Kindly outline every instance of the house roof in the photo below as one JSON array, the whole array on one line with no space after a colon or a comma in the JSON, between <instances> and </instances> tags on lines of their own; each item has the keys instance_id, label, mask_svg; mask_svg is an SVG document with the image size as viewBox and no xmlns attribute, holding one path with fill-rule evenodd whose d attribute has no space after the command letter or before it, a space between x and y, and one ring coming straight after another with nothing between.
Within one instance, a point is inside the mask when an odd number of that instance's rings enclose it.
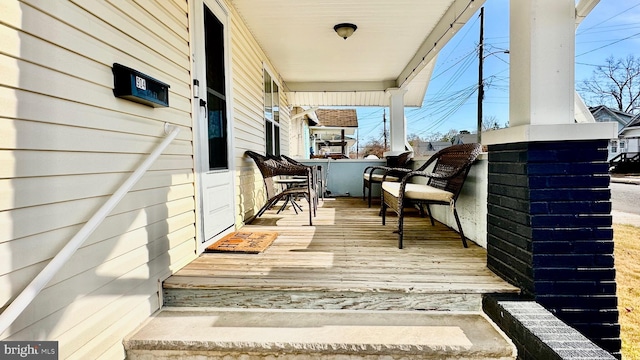
<instances>
[{"instance_id":1,"label":"house roof","mask_svg":"<svg viewBox=\"0 0 640 360\"><path fill-rule=\"evenodd\" d=\"M358 127L357 113L355 109L319 109L315 111L319 122L319 126L331 127L346 128Z\"/></svg>"},{"instance_id":2,"label":"house roof","mask_svg":"<svg viewBox=\"0 0 640 360\"><path fill-rule=\"evenodd\" d=\"M640 127L640 115L636 115L631 121L630 123L625 126L625 128L636 127Z\"/></svg>"},{"instance_id":3,"label":"house roof","mask_svg":"<svg viewBox=\"0 0 640 360\"><path fill-rule=\"evenodd\" d=\"M614 120L623 125L629 124L634 116L634 115L615 109L613 109L603 105L598 105L600 106L590 107L589 110L593 115L597 122L608 121ZM611 119L603 119L603 114L609 114L611 117Z\"/></svg>"},{"instance_id":4,"label":"house roof","mask_svg":"<svg viewBox=\"0 0 640 360\"><path fill-rule=\"evenodd\" d=\"M631 138L640 137L640 113L639 115L635 115L633 119L625 126L620 130L619 135L623 138Z\"/></svg>"},{"instance_id":5,"label":"house roof","mask_svg":"<svg viewBox=\"0 0 640 360\"><path fill-rule=\"evenodd\" d=\"M269 64L277 74L290 105L295 106L388 106L389 100L386 91L391 88L401 88L408 91L404 96L405 106L421 106L439 52L445 45L484 4L485 0L406 0L400 1L378 0L325 1L311 0L229 0L269 59ZM358 28L347 40L338 37L333 26L340 23L354 23Z\"/></svg>"}]
</instances>

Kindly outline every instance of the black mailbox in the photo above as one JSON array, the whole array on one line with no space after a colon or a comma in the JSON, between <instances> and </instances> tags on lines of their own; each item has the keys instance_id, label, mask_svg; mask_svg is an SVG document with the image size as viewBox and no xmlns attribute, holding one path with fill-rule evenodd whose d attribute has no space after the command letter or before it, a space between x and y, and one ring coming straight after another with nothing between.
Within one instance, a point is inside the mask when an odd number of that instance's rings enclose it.
<instances>
[{"instance_id":1,"label":"black mailbox","mask_svg":"<svg viewBox=\"0 0 640 360\"><path fill-rule=\"evenodd\" d=\"M168 89L170 86L140 72L115 62L112 69L114 76L114 96L126 99L153 107L168 107Z\"/></svg>"}]
</instances>

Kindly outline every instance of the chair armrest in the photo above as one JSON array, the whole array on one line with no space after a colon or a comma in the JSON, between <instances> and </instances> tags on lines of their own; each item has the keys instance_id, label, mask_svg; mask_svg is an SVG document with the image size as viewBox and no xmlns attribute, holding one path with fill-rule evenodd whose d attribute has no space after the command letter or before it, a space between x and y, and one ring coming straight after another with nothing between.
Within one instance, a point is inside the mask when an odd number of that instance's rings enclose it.
<instances>
[{"instance_id":1,"label":"chair armrest","mask_svg":"<svg viewBox=\"0 0 640 360\"><path fill-rule=\"evenodd\" d=\"M386 166L378 165L376 166L368 166L364 169L363 173L366 174L368 170L371 174L372 173L376 170L384 170L388 168Z\"/></svg>"},{"instance_id":2,"label":"chair armrest","mask_svg":"<svg viewBox=\"0 0 640 360\"><path fill-rule=\"evenodd\" d=\"M275 171L275 175L290 175L311 176L312 168L305 166L279 162L276 167Z\"/></svg>"},{"instance_id":3,"label":"chair armrest","mask_svg":"<svg viewBox=\"0 0 640 360\"><path fill-rule=\"evenodd\" d=\"M402 180L403 187L408 181L410 179L417 176L422 177L433 179L443 180L447 180L455 177L459 175L463 170L464 172L465 167L460 167L446 174L434 173L423 171L418 170L412 171L408 173L404 176Z\"/></svg>"},{"instance_id":4,"label":"chair armrest","mask_svg":"<svg viewBox=\"0 0 640 360\"><path fill-rule=\"evenodd\" d=\"M393 168L385 166L368 166L364 171L364 175L366 175L368 170L369 171L368 178L369 182L371 180L373 173L377 171L377 170L381 170L384 172L383 175L383 182L387 175L397 175L401 178L405 174L411 171L410 169L402 168Z\"/></svg>"},{"instance_id":5,"label":"chair armrest","mask_svg":"<svg viewBox=\"0 0 640 360\"><path fill-rule=\"evenodd\" d=\"M386 171L387 167L385 166L378 165L376 166L369 166L364 169L363 174L363 175L367 175L367 171L368 173L368 180L371 180L373 173L377 170L381 170Z\"/></svg>"},{"instance_id":6,"label":"chair armrest","mask_svg":"<svg viewBox=\"0 0 640 360\"><path fill-rule=\"evenodd\" d=\"M400 178L403 178L407 174L412 172L412 170L411 169L403 168L396 168L386 167L383 177L382 181L386 180L387 176L396 176Z\"/></svg>"}]
</instances>

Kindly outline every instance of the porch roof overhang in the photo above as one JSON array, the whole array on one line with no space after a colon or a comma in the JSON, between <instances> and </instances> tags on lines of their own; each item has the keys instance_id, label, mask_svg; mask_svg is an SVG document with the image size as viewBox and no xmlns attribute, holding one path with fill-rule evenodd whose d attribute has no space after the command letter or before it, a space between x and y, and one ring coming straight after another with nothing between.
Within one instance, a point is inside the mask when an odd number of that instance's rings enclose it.
<instances>
[{"instance_id":1,"label":"porch roof overhang","mask_svg":"<svg viewBox=\"0 0 640 360\"><path fill-rule=\"evenodd\" d=\"M343 131L345 132L345 135L354 135L356 130L357 130L357 127L336 127L316 126L310 126L309 128L313 134L327 135L340 134L342 130Z\"/></svg>"},{"instance_id":2,"label":"porch roof overhang","mask_svg":"<svg viewBox=\"0 0 640 360\"><path fill-rule=\"evenodd\" d=\"M640 126L635 126L633 127L627 127L623 129L620 133L620 135L625 137L626 138L633 138L637 137L640 138Z\"/></svg>"},{"instance_id":3,"label":"porch roof overhang","mask_svg":"<svg viewBox=\"0 0 640 360\"><path fill-rule=\"evenodd\" d=\"M272 0L268 1L230 0L265 53L281 79L290 106L389 106L387 90L394 87L407 90L404 99L405 106L421 106L435 63L438 52L473 15L485 0L407 0L399 1L377 0L328 1L306 0ZM345 40L339 37L333 29L334 25L345 22L356 24L358 29L351 37Z\"/></svg>"}]
</instances>

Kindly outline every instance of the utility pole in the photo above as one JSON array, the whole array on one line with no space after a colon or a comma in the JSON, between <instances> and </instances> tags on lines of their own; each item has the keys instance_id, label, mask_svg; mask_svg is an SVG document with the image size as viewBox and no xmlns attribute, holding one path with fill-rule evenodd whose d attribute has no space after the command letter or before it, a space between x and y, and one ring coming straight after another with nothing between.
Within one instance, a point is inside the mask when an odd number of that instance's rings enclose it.
<instances>
[{"instance_id":1,"label":"utility pole","mask_svg":"<svg viewBox=\"0 0 640 360\"><path fill-rule=\"evenodd\" d=\"M478 89L477 112L477 142L481 143L482 126L483 106L484 91L483 76L483 59L484 55L483 46L484 16L484 7L481 7L480 12L480 29L478 53L479 55L478 82Z\"/></svg>"},{"instance_id":2,"label":"utility pole","mask_svg":"<svg viewBox=\"0 0 640 360\"><path fill-rule=\"evenodd\" d=\"M383 129L384 147L384 151L387 151L387 139L386 120L386 108L384 108L383 111Z\"/></svg>"}]
</instances>

